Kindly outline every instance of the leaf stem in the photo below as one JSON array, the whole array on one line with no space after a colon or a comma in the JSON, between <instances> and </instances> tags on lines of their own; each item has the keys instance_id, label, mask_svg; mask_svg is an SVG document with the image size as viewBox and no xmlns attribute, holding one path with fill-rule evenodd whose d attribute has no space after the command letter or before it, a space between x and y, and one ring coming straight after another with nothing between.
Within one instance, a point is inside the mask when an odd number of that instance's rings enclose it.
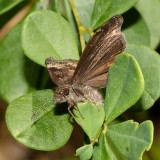
<instances>
[{"instance_id":1,"label":"leaf stem","mask_svg":"<svg viewBox=\"0 0 160 160\"><path fill-rule=\"evenodd\" d=\"M99 131L95 139L94 138L91 142L92 147L96 142L98 142L99 137L102 132L105 133L106 133L107 129L107 124L106 126L105 122Z\"/></svg>"},{"instance_id":2,"label":"leaf stem","mask_svg":"<svg viewBox=\"0 0 160 160\"><path fill-rule=\"evenodd\" d=\"M69 0L70 4L71 7L76 21L79 33L81 46L82 53L85 47L85 41L83 33L85 31L89 33L91 35L93 35L94 32L91 30L86 29L82 24L80 18L80 17L77 10L73 0Z\"/></svg>"},{"instance_id":3,"label":"leaf stem","mask_svg":"<svg viewBox=\"0 0 160 160\"><path fill-rule=\"evenodd\" d=\"M81 47L82 51L82 53L85 47L85 42L83 34L83 26L80 19L78 12L76 8L73 0L69 0L73 13L76 21L79 32L80 38Z\"/></svg>"},{"instance_id":4,"label":"leaf stem","mask_svg":"<svg viewBox=\"0 0 160 160\"><path fill-rule=\"evenodd\" d=\"M105 122L103 125L103 133L106 134L107 130L107 124Z\"/></svg>"}]
</instances>

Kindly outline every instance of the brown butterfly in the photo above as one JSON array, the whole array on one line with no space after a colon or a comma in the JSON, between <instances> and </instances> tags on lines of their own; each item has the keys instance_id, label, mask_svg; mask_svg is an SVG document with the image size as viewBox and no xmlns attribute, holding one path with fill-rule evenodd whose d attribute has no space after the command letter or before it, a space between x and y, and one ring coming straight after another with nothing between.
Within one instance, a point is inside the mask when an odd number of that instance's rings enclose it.
<instances>
[{"instance_id":1,"label":"brown butterfly","mask_svg":"<svg viewBox=\"0 0 160 160\"><path fill-rule=\"evenodd\" d=\"M70 59L64 60L55 60L54 58L50 57L46 59L46 66L52 81L57 85L54 96L54 103L61 103L66 102L69 104L68 109L69 113L74 117L73 113L71 112L71 108L75 107L78 111L77 103L86 102L84 101L88 100L95 104L99 103L103 105L103 99L101 94L98 90L98 88L102 88L106 86L108 74L109 66L114 63L115 56L123 52L126 45L126 41L124 36L121 30L121 26L123 22L123 17L119 15L115 15L103 24L95 33L91 38L87 44L81 57L79 61Z\"/></svg>"}]
</instances>

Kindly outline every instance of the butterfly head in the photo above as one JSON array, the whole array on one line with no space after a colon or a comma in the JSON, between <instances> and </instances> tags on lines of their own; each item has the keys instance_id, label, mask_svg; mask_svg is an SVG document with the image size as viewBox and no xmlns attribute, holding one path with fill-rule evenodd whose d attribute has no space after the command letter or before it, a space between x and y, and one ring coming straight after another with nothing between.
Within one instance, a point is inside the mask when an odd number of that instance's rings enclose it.
<instances>
[{"instance_id":1,"label":"butterfly head","mask_svg":"<svg viewBox=\"0 0 160 160\"><path fill-rule=\"evenodd\" d=\"M46 59L45 62L46 65L49 65L55 62L55 59L52 57L50 57Z\"/></svg>"},{"instance_id":2,"label":"butterfly head","mask_svg":"<svg viewBox=\"0 0 160 160\"><path fill-rule=\"evenodd\" d=\"M68 87L58 87L55 92L54 97L54 102L57 103L62 103L67 101L70 91Z\"/></svg>"}]
</instances>

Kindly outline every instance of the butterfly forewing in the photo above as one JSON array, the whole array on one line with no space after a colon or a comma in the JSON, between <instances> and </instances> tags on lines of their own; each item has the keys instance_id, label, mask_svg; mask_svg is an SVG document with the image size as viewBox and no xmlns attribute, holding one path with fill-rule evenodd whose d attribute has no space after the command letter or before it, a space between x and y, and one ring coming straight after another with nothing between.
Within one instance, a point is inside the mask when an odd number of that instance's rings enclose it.
<instances>
[{"instance_id":1,"label":"butterfly forewing","mask_svg":"<svg viewBox=\"0 0 160 160\"><path fill-rule=\"evenodd\" d=\"M89 41L82 55L72 78L72 83L76 82L91 86L92 87L98 88L103 87L106 85L107 81L107 74L110 64L114 63L115 56L123 52L126 45L125 37L121 31L121 26L123 22L123 17L119 15L116 15L103 24L95 33Z\"/></svg>"}]
</instances>

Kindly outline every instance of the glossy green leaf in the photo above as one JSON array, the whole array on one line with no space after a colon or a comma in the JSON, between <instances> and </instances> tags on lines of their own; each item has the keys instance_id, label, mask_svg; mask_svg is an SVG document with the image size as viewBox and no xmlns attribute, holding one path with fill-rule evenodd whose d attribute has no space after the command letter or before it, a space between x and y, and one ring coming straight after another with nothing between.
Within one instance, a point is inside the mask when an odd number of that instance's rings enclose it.
<instances>
[{"instance_id":1,"label":"glossy green leaf","mask_svg":"<svg viewBox=\"0 0 160 160\"><path fill-rule=\"evenodd\" d=\"M137 4L136 3L136 8L143 17L147 24L150 31L151 38L151 42L150 45L152 49L153 47L153 49L157 47L157 46L160 42L160 31L159 33L160 27L160 23L159 19L160 11L160 1L158 0L139 0Z\"/></svg>"},{"instance_id":2,"label":"glossy green leaf","mask_svg":"<svg viewBox=\"0 0 160 160\"><path fill-rule=\"evenodd\" d=\"M95 4L92 16L91 25L93 29L95 29L99 27L108 19L109 19L108 14L109 16L109 8L110 8L112 4L112 0L106 0L102 1L96 0L95 3Z\"/></svg>"},{"instance_id":3,"label":"glossy green leaf","mask_svg":"<svg viewBox=\"0 0 160 160\"><path fill-rule=\"evenodd\" d=\"M37 86L37 81L39 81L40 83L39 76L40 66L39 66L31 61L24 55L23 50L21 46L21 35L22 23L20 23L10 31L0 44L0 78L0 95L6 102L10 102L16 98L28 92L35 90L35 89L38 85Z\"/></svg>"},{"instance_id":4,"label":"glossy green leaf","mask_svg":"<svg viewBox=\"0 0 160 160\"><path fill-rule=\"evenodd\" d=\"M87 135L89 136L90 140L91 140L95 139L98 133L99 132L102 125L103 124L105 115L103 106L99 104L97 104L97 106L92 103L88 101L87 102L78 104L78 109L79 107L80 112L79 114L79 111L75 110L74 111L75 117L78 122L81 126ZM83 118L80 114L81 113L83 115Z\"/></svg>"},{"instance_id":5,"label":"glossy green leaf","mask_svg":"<svg viewBox=\"0 0 160 160\"><path fill-rule=\"evenodd\" d=\"M14 7L20 3L24 1L25 0L13 0L15 1L11 0L1 0L0 3L0 15L6 12Z\"/></svg>"},{"instance_id":6,"label":"glossy green leaf","mask_svg":"<svg viewBox=\"0 0 160 160\"><path fill-rule=\"evenodd\" d=\"M123 13L124 22L122 26L122 30L125 35L125 36L127 43L141 44L145 45L150 46L150 33L148 28L144 20L140 14L133 8L131 9L127 12L124 15Z\"/></svg>"},{"instance_id":7,"label":"glossy green leaf","mask_svg":"<svg viewBox=\"0 0 160 160\"><path fill-rule=\"evenodd\" d=\"M107 129L107 133L102 132L101 136L100 137L99 142L94 148L93 160L106 160L104 159L111 160L122 160L129 159L138 160L142 160L142 155L145 150L149 150L151 146L153 139L153 125L151 121L146 121L141 124L138 127L138 123L134 122L130 120L125 122L109 126Z\"/></svg>"},{"instance_id":8,"label":"glossy green leaf","mask_svg":"<svg viewBox=\"0 0 160 160\"><path fill-rule=\"evenodd\" d=\"M79 156L80 158L80 160L89 160L91 157L93 153L93 146L91 145L87 145L83 146L76 150L76 156Z\"/></svg>"},{"instance_id":9,"label":"glossy green leaf","mask_svg":"<svg viewBox=\"0 0 160 160\"><path fill-rule=\"evenodd\" d=\"M99 138L99 140L97 144L95 144L93 151L93 155L92 160L114 160L114 159L112 156L113 159L109 159L109 155L107 154L109 154L107 148L106 139L105 134L106 133L102 132Z\"/></svg>"},{"instance_id":10,"label":"glossy green leaf","mask_svg":"<svg viewBox=\"0 0 160 160\"><path fill-rule=\"evenodd\" d=\"M21 43L21 36L22 24L23 22L18 23L14 28L9 31L5 38L1 41L0 46L0 77L4 78L0 78L0 96L8 103L20 96L28 92L30 92L38 88L45 88L46 86L47 81L48 77L48 72L46 76L46 71L38 65L32 61L27 58L24 54ZM32 10L36 9L40 9L42 4L44 5L45 2L42 3L42 1L38 0L33 7ZM15 9L17 9L16 6Z\"/></svg>"},{"instance_id":11,"label":"glossy green leaf","mask_svg":"<svg viewBox=\"0 0 160 160\"><path fill-rule=\"evenodd\" d=\"M141 160L142 159L142 155L145 150L149 150L153 141L153 125L151 121L146 121L138 125L139 124L130 120L119 124L113 125L108 127L106 135L107 141L107 145L110 149L107 148L108 151L109 149L109 157L112 157L114 153L114 155L119 158L116 160L118 160L122 159L117 156L122 156L124 160L124 158L137 160Z\"/></svg>"},{"instance_id":12,"label":"glossy green leaf","mask_svg":"<svg viewBox=\"0 0 160 160\"><path fill-rule=\"evenodd\" d=\"M108 19L116 14L121 14L125 12L135 5L135 3L139 0L107 0L99 1L101 0L96 0L93 12L92 19L92 23L91 25L93 29L95 29L99 27Z\"/></svg>"},{"instance_id":13,"label":"glossy green leaf","mask_svg":"<svg viewBox=\"0 0 160 160\"><path fill-rule=\"evenodd\" d=\"M79 49L80 51L80 44L78 32L77 26L73 15L72 10L71 8L68 0L67 1L65 0L56 0L55 3L55 11L61 14L70 24L74 32L74 33L77 43Z\"/></svg>"},{"instance_id":14,"label":"glossy green leaf","mask_svg":"<svg viewBox=\"0 0 160 160\"><path fill-rule=\"evenodd\" d=\"M116 118L134 104L135 104L142 94L144 89L144 81L142 73L138 64L134 57L128 54L120 54L115 60L115 64L109 67L108 80L106 91L105 103L104 104L105 106L106 120L107 124Z\"/></svg>"},{"instance_id":15,"label":"glossy green leaf","mask_svg":"<svg viewBox=\"0 0 160 160\"><path fill-rule=\"evenodd\" d=\"M23 27L22 36L22 43L24 50L25 54L31 59L37 63L43 66L45 66L45 59L49 57L53 57L60 60L63 59L79 59L79 56L77 47L74 35L69 23L58 14L54 12L48 10L45 10L41 11L36 11L31 14L27 17Z\"/></svg>"},{"instance_id":16,"label":"glossy green leaf","mask_svg":"<svg viewBox=\"0 0 160 160\"><path fill-rule=\"evenodd\" d=\"M15 100L8 106L6 114L6 122L9 130L14 137L21 143L31 148L39 150L55 150L61 147L65 144L66 144L71 135L73 127L73 122L67 110L67 106L61 106L63 105L55 106L52 98L54 93L50 90L40 90L42 91L33 92L20 97ZM32 121L31 119L32 115L42 106L44 105L45 103L45 106L37 113L33 119Z\"/></svg>"},{"instance_id":17,"label":"glossy green leaf","mask_svg":"<svg viewBox=\"0 0 160 160\"><path fill-rule=\"evenodd\" d=\"M141 69L144 77L145 84L145 88L143 93L141 97L133 109L136 110L145 110L149 109L160 96L160 57L158 53L157 53L153 50L145 46L136 45L132 44L128 44L126 50L124 51L134 56L140 66Z\"/></svg>"}]
</instances>

